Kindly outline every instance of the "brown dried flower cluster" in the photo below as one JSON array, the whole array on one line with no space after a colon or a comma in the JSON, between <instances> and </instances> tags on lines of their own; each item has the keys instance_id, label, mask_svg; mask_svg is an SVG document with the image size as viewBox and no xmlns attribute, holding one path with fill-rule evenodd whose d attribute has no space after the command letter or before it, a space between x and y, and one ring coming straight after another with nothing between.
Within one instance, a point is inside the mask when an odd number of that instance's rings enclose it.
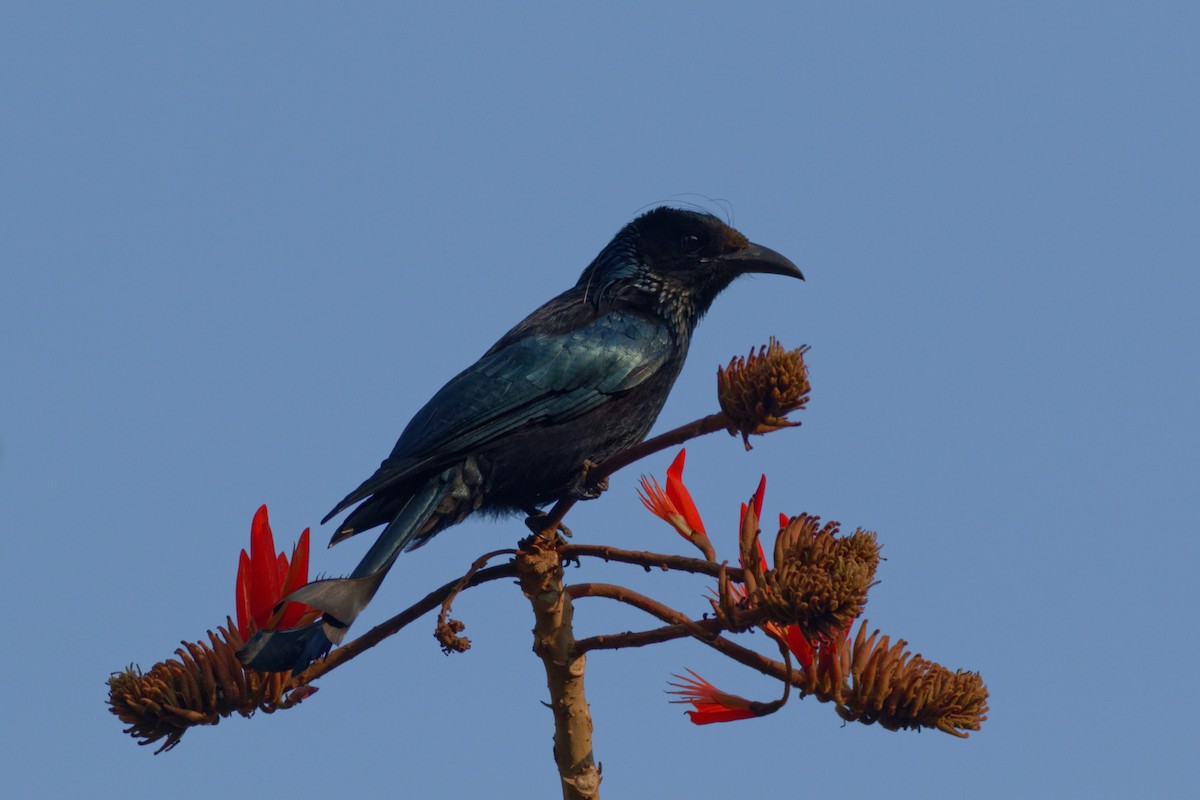
<instances>
[{"instance_id":1,"label":"brown dried flower cluster","mask_svg":"<svg viewBox=\"0 0 1200 800\"><path fill-rule=\"evenodd\" d=\"M989 693L979 673L962 671L955 672L906 650L907 643L900 638L892 645L888 636L880 636L878 630L866 636L866 624L864 620L852 644L843 639L840 647L832 647L828 641L821 644L826 656L812 659L811 668L802 669L797 684L804 693L813 695L822 701L836 703L838 714L844 719L868 724L877 723L890 730L932 728L963 738L971 731L977 731L987 718Z\"/></svg>"},{"instance_id":2,"label":"brown dried flower cluster","mask_svg":"<svg viewBox=\"0 0 1200 800\"><path fill-rule=\"evenodd\" d=\"M741 433L746 449L751 449L747 437L752 434L764 434L771 431L801 424L785 419L788 413L805 407L811 389L804 357L809 348L805 346L788 351L772 336L768 345L760 347L757 353L752 349L747 357L734 357L726 368L718 368L718 397L721 408L728 419L730 434Z\"/></svg>"},{"instance_id":3,"label":"brown dried flower cluster","mask_svg":"<svg viewBox=\"0 0 1200 800\"><path fill-rule=\"evenodd\" d=\"M791 518L776 536L774 550L774 568L770 569L758 555L757 522L752 508L744 519L742 532L744 575L748 593L748 605L759 613L763 619L781 626L796 625L807 639L833 639L845 631L862 612L879 562L880 547L873 532L859 529L849 536L838 536L839 523L831 521L822 526L819 517L803 514Z\"/></svg>"},{"instance_id":4,"label":"brown dried flower cluster","mask_svg":"<svg viewBox=\"0 0 1200 800\"><path fill-rule=\"evenodd\" d=\"M236 712L247 717L260 710L269 713L293 706L316 691L315 687L297 683L287 671L266 673L245 669L235 655L243 643L230 619L226 626L218 627L219 635L208 631L209 642L185 643L175 651L178 658L158 663L146 674L132 665L123 672L114 674L108 679L110 711L130 726L124 730L144 745L166 738L156 753L171 749L178 743L188 728L197 725L213 725Z\"/></svg>"}]
</instances>

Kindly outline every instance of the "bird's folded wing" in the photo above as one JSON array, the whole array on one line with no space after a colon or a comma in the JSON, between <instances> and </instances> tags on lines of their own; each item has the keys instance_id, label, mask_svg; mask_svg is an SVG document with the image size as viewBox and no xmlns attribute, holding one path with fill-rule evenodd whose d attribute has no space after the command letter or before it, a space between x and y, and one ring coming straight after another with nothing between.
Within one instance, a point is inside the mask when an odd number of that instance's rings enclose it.
<instances>
[{"instance_id":1,"label":"bird's folded wing","mask_svg":"<svg viewBox=\"0 0 1200 800\"><path fill-rule=\"evenodd\" d=\"M391 484L421 472L446 466L518 429L563 422L587 412L648 379L660 369L672 354L671 341L666 326L655 320L614 310L575 330L550 335L533 333L492 351L448 383L414 417L379 470L331 511L327 518Z\"/></svg>"}]
</instances>

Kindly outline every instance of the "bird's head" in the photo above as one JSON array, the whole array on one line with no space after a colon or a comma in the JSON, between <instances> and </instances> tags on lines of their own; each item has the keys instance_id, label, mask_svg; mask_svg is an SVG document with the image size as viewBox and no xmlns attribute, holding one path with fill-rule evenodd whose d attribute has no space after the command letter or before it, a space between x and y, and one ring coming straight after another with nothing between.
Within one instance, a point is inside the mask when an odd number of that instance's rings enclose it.
<instances>
[{"instance_id":1,"label":"bird's head","mask_svg":"<svg viewBox=\"0 0 1200 800\"><path fill-rule=\"evenodd\" d=\"M744 235L710 214L660 206L640 216L622 229L584 272L577 285L592 301L599 302L607 297L624 299L637 303L648 302L673 324L691 329L721 291L739 276L752 273L780 274L803 279L802 273L790 260L771 249L751 242Z\"/></svg>"}]
</instances>

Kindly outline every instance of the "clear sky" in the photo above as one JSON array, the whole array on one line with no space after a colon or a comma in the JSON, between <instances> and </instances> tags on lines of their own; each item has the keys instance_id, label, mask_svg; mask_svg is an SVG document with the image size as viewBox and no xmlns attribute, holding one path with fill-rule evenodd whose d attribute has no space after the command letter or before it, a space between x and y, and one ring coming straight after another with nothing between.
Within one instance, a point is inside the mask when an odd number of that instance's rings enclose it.
<instances>
[{"instance_id":1,"label":"clear sky","mask_svg":"<svg viewBox=\"0 0 1200 800\"><path fill-rule=\"evenodd\" d=\"M802 428L760 439L750 454L723 433L691 445L687 474L720 553L732 559L738 503L768 474L767 514L809 512L879 531L886 557L866 617L943 665L982 671L992 691L990 720L969 740L843 724L830 706L804 700L767 719L695 728L664 693L671 673L690 667L726 690L770 700L777 686L691 642L592 657L587 680L608 798L883 795L895 798L1185 796L1197 779L1197 596L1200 358L1200 5L1193 3L768 3L438 4L202 3L6 3L0 11L0 593L6 617L0 789L6 797L249 797L557 797L542 665L530 654L532 617L516 587L500 582L466 594L455 607L475 645L465 656L443 657L425 620L329 677L300 709L193 731L168 755L137 747L105 708L105 677L133 661L148 667L233 612L235 567L256 507L266 501L280 542L314 527L314 570L339 575L357 563L366 541L325 549L320 517L373 469L424 400L530 310L570 285L612 233L648 205L663 202L727 203L740 230L798 262L807 284L766 275L734 284L704 321L658 430L715 410L714 367L775 335L791 346L809 343L814 394ZM523 533L519 521L456 527L400 563L357 627L363 631ZM634 468L568 519L580 541L682 552L683 542L637 503ZM705 581L591 564L568 578L631 583L697 615L704 610ZM580 635L653 626L653 621L593 599L578 609ZM662 476L670 453L640 465Z\"/></svg>"}]
</instances>

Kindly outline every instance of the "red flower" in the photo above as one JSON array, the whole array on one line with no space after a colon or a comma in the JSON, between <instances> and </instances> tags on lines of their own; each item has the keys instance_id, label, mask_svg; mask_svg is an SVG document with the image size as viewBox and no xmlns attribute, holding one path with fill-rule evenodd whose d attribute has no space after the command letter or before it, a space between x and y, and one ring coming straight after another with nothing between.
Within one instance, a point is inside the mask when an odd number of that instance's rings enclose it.
<instances>
[{"instance_id":1,"label":"red flower","mask_svg":"<svg viewBox=\"0 0 1200 800\"><path fill-rule=\"evenodd\" d=\"M308 583L309 530L305 529L294 549L290 563L284 552L276 554L266 505L262 505L255 514L252 524L250 555L243 549L240 555L236 586L236 609L239 634L245 642L259 629L289 628L310 622L321 612L301 603L288 603L276 613L275 608L283 598Z\"/></svg>"},{"instance_id":2,"label":"red flower","mask_svg":"<svg viewBox=\"0 0 1200 800\"><path fill-rule=\"evenodd\" d=\"M765 493L766 477L764 473L761 478L752 500L755 513L755 518L761 520L761 516ZM761 541L761 537L756 540L759 557L764 571L767 567L767 563L764 550ZM740 531L744 522L749 507L746 503L742 503L740 512L738 530ZM743 569L748 568L739 555L739 560Z\"/></svg>"},{"instance_id":3,"label":"red flower","mask_svg":"<svg viewBox=\"0 0 1200 800\"><path fill-rule=\"evenodd\" d=\"M683 699L670 701L677 703L691 703L696 710L686 711L693 723L699 725L745 719L759 716L755 709L759 704L736 695L728 694L720 691L697 674L689 669L690 677L674 675L681 682L669 684L679 689L667 693L681 696Z\"/></svg>"},{"instance_id":4,"label":"red flower","mask_svg":"<svg viewBox=\"0 0 1200 800\"><path fill-rule=\"evenodd\" d=\"M696 506L682 479L687 449L682 449L667 471L665 492L655 478L642 476L638 494L644 506L653 513L673 526L680 534L698 547L709 560L715 560L715 555Z\"/></svg>"},{"instance_id":5,"label":"red flower","mask_svg":"<svg viewBox=\"0 0 1200 800\"><path fill-rule=\"evenodd\" d=\"M694 710L687 712L693 723L699 725L745 719L771 713L783 704L783 700L769 704L757 703L738 696L722 692L691 670L687 670L691 677L675 675L680 683L671 683L679 690L668 692L684 698L672 702L693 704ZM796 624L786 625L765 619L759 625L767 635L794 654L801 668L810 672L817 668L828 673L850 628L835 638L818 637L810 641ZM676 509L669 496L674 480L694 513L694 507L682 484L681 476L684 455L682 451L668 474L667 494L643 477L642 483L646 493L642 499L647 508L674 525L684 536L686 517L682 524L669 515ZM761 520L767 477L763 475L749 504L742 503L739 524L739 532L746 523L746 518L752 507L755 521ZM730 582L727 587L733 601L748 608L753 604L746 586L737 582ZM769 566L760 537L755 535L758 564L747 565L741 558L743 570L766 571ZM785 514L779 514L780 531L791 521Z\"/></svg>"}]
</instances>

